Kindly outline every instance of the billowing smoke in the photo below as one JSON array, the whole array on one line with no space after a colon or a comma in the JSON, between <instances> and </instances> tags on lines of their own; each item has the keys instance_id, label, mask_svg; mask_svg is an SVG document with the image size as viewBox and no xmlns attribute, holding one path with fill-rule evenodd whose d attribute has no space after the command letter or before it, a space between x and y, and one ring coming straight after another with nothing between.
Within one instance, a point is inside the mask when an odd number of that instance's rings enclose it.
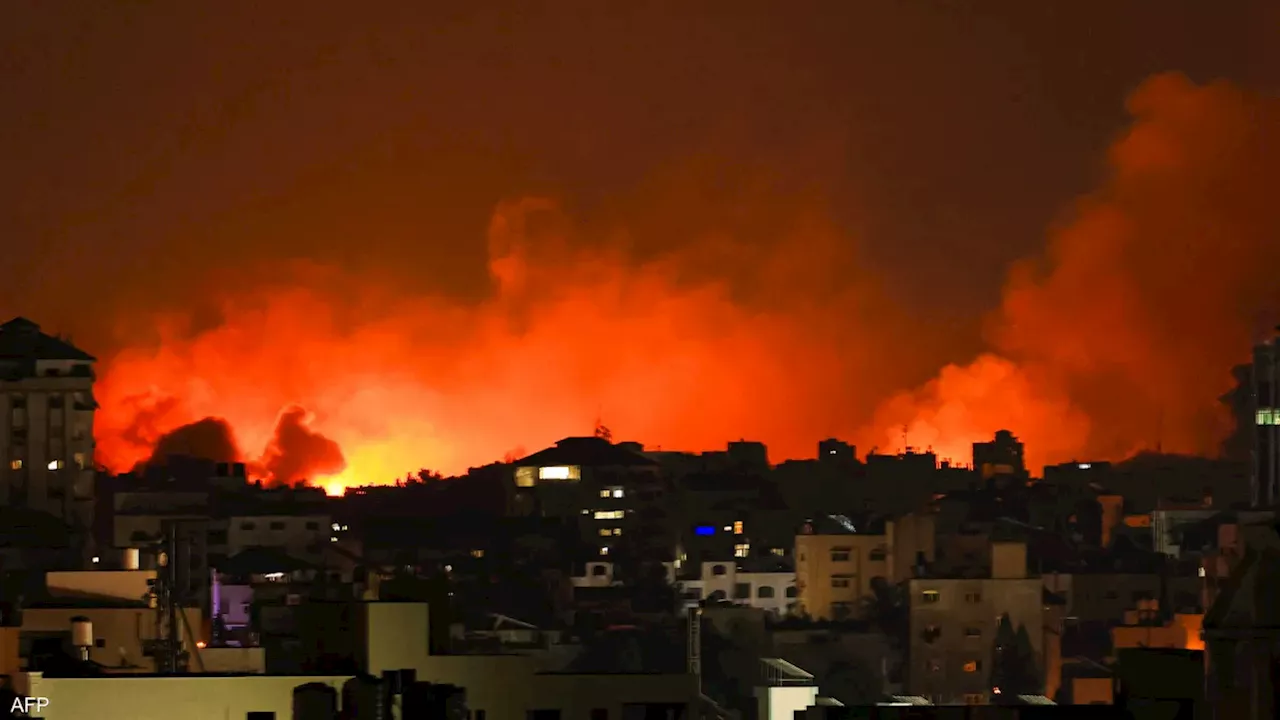
<instances>
[{"instance_id":1,"label":"billowing smoke","mask_svg":"<svg viewBox=\"0 0 1280 720\"><path fill-rule=\"evenodd\" d=\"M120 470L150 456L161 435L208 417L226 418L243 448L267 448L261 471L286 482L309 476L336 486L390 481L423 466L449 474L503 457L512 447L540 448L565 435L589 433L599 417L621 438L673 449L707 449L742 436L768 442L773 458L812 456L816 440L837 435L886 450L909 443L966 462L970 444L1006 427L1026 440L1031 465L1080 457L1117 457L1143 448L1212 453L1230 425L1216 401L1232 384L1231 368L1246 356L1259 320L1279 307L1280 215L1273 197L1280 180L1277 103L1222 84L1200 86L1170 74L1150 79L1130 96L1131 127L1111 148L1105 183L1078 203L1068 221L1051 232L1045 254L1014 267L986 333L988 351L970 362L946 366L931 382L908 392L938 366L940 336L926 318L910 317L856 250L864 243L825 224L822 198L810 188L680 175L631 207L605 207L586 218L542 197L499 203L488 224L490 293L467 301L432 294L440 279L432 267L417 268L420 291L408 295L370 267L247 267L236 283L212 288L217 311L201 319L156 317L157 342L139 342L103 363L98 441L102 462Z\"/></svg>"},{"instance_id":2,"label":"billowing smoke","mask_svg":"<svg viewBox=\"0 0 1280 720\"><path fill-rule=\"evenodd\" d=\"M160 436L156 443L147 464L162 464L169 456L185 456L209 460L216 462L242 462L240 451L236 445L232 428L223 418L207 417L195 422L180 426Z\"/></svg>"},{"instance_id":3,"label":"billowing smoke","mask_svg":"<svg viewBox=\"0 0 1280 720\"><path fill-rule=\"evenodd\" d=\"M1068 223L1052 232L1045 255L1016 266L1010 274L999 311L990 319L988 339L995 352L966 365L949 366L924 388L894 397L881 407L869 432L886 446L917 444L967 458L967 444L1008 426L1027 440L1029 458L1039 464L1082 458L1118 458L1139 450L1215 454L1232 423L1218 399L1233 386L1232 367L1245 359L1259 332L1280 319L1280 208L1274 193L1280 182L1280 103L1221 83L1199 86L1176 74L1149 78L1128 100L1133 125L1110 148L1108 178L1100 189L1080 201Z\"/></svg>"}]
</instances>

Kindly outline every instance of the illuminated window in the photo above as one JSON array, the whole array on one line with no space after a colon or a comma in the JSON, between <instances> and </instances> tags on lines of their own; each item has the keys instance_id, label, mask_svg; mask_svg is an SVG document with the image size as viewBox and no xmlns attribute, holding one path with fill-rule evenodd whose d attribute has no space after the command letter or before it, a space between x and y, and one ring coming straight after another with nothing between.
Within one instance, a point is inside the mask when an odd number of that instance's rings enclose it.
<instances>
[{"instance_id":1,"label":"illuminated window","mask_svg":"<svg viewBox=\"0 0 1280 720\"><path fill-rule=\"evenodd\" d=\"M598 534L603 537L611 536L611 530L608 528L601 528L598 530Z\"/></svg>"},{"instance_id":2,"label":"illuminated window","mask_svg":"<svg viewBox=\"0 0 1280 720\"><path fill-rule=\"evenodd\" d=\"M776 556L785 556L785 548L776 547L770 549L770 553Z\"/></svg>"},{"instance_id":3,"label":"illuminated window","mask_svg":"<svg viewBox=\"0 0 1280 720\"><path fill-rule=\"evenodd\" d=\"M473 558L483 558L485 553L483 549L473 549L470 553Z\"/></svg>"},{"instance_id":4,"label":"illuminated window","mask_svg":"<svg viewBox=\"0 0 1280 720\"><path fill-rule=\"evenodd\" d=\"M331 524L331 530L335 532L336 532L340 531L341 527L339 523L335 523Z\"/></svg>"},{"instance_id":5,"label":"illuminated window","mask_svg":"<svg viewBox=\"0 0 1280 720\"><path fill-rule=\"evenodd\" d=\"M538 479L552 481L567 481L580 479L580 468L577 466L550 466L538 468Z\"/></svg>"},{"instance_id":6,"label":"illuminated window","mask_svg":"<svg viewBox=\"0 0 1280 720\"><path fill-rule=\"evenodd\" d=\"M610 550L609 546L601 546L598 553L602 556L608 556Z\"/></svg>"},{"instance_id":7,"label":"illuminated window","mask_svg":"<svg viewBox=\"0 0 1280 720\"><path fill-rule=\"evenodd\" d=\"M622 528L617 528L616 526L613 530L612 534L615 536L620 536L622 533Z\"/></svg>"},{"instance_id":8,"label":"illuminated window","mask_svg":"<svg viewBox=\"0 0 1280 720\"><path fill-rule=\"evenodd\" d=\"M1272 408L1262 408L1257 411L1256 424L1261 426L1280 425L1280 409Z\"/></svg>"},{"instance_id":9,"label":"illuminated window","mask_svg":"<svg viewBox=\"0 0 1280 720\"><path fill-rule=\"evenodd\" d=\"M971 660L964 663L963 670L966 673L975 673L979 671L981 666L980 661L976 660Z\"/></svg>"},{"instance_id":10,"label":"illuminated window","mask_svg":"<svg viewBox=\"0 0 1280 720\"><path fill-rule=\"evenodd\" d=\"M922 592L922 596L921 598L923 603L937 603L940 599L940 593L935 590L927 590Z\"/></svg>"},{"instance_id":11,"label":"illuminated window","mask_svg":"<svg viewBox=\"0 0 1280 720\"><path fill-rule=\"evenodd\" d=\"M746 543L734 545L734 556L740 558L749 557L750 545Z\"/></svg>"},{"instance_id":12,"label":"illuminated window","mask_svg":"<svg viewBox=\"0 0 1280 720\"><path fill-rule=\"evenodd\" d=\"M11 461L11 469L16 470L21 470L23 466L23 461L20 459L15 459Z\"/></svg>"},{"instance_id":13,"label":"illuminated window","mask_svg":"<svg viewBox=\"0 0 1280 720\"><path fill-rule=\"evenodd\" d=\"M78 452L73 454L73 460L76 466L80 469L84 469L88 466L85 453Z\"/></svg>"},{"instance_id":14,"label":"illuminated window","mask_svg":"<svg viewBox=\"0 0 1280 720\"><path fill-rule=\"evenodd\" d=\"M601 489L600 492L600 498L608 498L612 497L611 491L608 489Z\"/></svg>"},{"instance_id":15,"label":"illuminated window","mask_svg":"<svg viewBox=\"0 0 1280 720\"><path fill-rule=\"evenodd\" d=\"M63 468L64 464L62 460L53 460L48 463L47 468L48 470L53 471L59 470Z\"/></svg>"},{"instance_id":16,"label":"illuminated window","mask_svg":"<svg viewBox=\"0 0 1280 720\"><path fill-rule=\"evenodd\" d=\"M620 498L624 497L624 490L621 488L613 488L613 498Z\"/></svg>"},{"instance_id":17,"label":"illuminated window","mask_svg":"<svg viewBox=\"0 0 1280 720\"><path fill-rule=\"evenodd\" d=\"M515 476L515 483L517 487L533 487L535 484L535 468L531 467L522 467L516 469Z\"/></svg>"},{"instance_id":18,"label":"illuminated window","mask_svg":"<svg viewBox=\"0 0 1280 720\"><path fill-rule=\"evenodd\" d=\"M621 519L625 516L625 512L621 510L613 510L609 511L595 511L594 515L594 519L599 520L616 520Z\"/></svg>"},{"instance_id":19,"label":"illuminated window","mask_svg":"<svg viewBox=\"0 0 1280 720\"><path fill-rule=\"evenodd\" d=\"M733 525L733 533L741 535L744 531L744 525L742 521L735 521Z\"/></svg>"},{"instance_id":20,"label":"illuminated window","mask_svg":"<svg viewBox=\"0 0 1280 720\"><path fill-rule=\"evenodd\" d=\"M600 491L600 498L611 498L618 499L623 498L625 494L623 488L615 486L603 488Z\"/></svg>"}]
</instances>

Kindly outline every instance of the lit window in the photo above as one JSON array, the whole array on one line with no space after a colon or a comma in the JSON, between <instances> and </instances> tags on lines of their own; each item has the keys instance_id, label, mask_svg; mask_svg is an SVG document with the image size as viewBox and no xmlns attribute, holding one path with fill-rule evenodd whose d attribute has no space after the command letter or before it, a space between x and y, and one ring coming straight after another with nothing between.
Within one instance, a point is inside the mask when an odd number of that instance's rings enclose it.
<instances>
[{"instance_id":1,"label":"lit window","mask_svg":"<svg viewBox=\"0 0 1280 720\"><path fill-rule=\"evenodd\" d=\"M600 490L600 498L608 498L612 497L612 493L608 488Z\"/></svg>"},{"instance_id":2,"label":"lit window","mask_svg":"<svg viewBox=\"0 0 1280 720\"><path fill-rule=\"evenodd\" d=\"M785 556L785 548L776 547L770 549L770 553L776 556Z\"/></svg>"},{"instance_id":3,"label":"lit window","mask_svg":"<svg viewBox=\"0 0 1280 720\"><path fill-rule=\"evenodd\" d=\"M581 475L577 466L549 466L538 469L538 480L560 481L579 480Z\"/></svg>"},{"instance_id":4,"label":"lit window","mask_svg":"<svg viewBox=\"0 0 1280 720\"><path fill-rule=\"evenodd\" d=\"M515 483L517 487L533 487L535 484L535 468L531 467L519 467L515 472Z\"/></svg>"},{"instance_id":5,"label":"lit window","mask_svg":"<svg viewBox=\"0 0 1280 720\"><path fill-rule=\"evenodd\" d=\"M937 603L940 599L940 593L935 590L927 590L922 592L922 602L927 603Z\"/></svg>"},{"instance_id":6,"label":"lit window","mask_svg":"<svg viewBox=\"0 0 1280 720\"><path fill-rule=\"evenodd\" d=\"M621 510L614 510L610 511L595 511L594 515L594 519L599 520L616 520L621 519L625 516L625 512Z\"/></svg>"},{"instance_id":7,"label":"lit window","mask_svg":"<svg viewBox=\"0 0 1280 720\"><path fill-rule=\"evenodd\" d=\"M473 549L470 553L473 558L483 558L485 553L483 549Z\"/></svg>"},{"instance_id":8,"label":"lit window","mask_svg":"<svg viewBox=\"0 0 1280 720\"><path fill-rule=\"evenodd\" d=\"M341 528L340 524L334 522L331 526L331 530L334 532L338 532Z\"/></svg>"},{"instance_id":9,"label":"lit window","mask_svg":"<svg viewBox=\"0 0 1280 720\"><path fill-rule=\"evenodd\" d=\"M62 469L63 465L63 460L51 460L47 465L47 470L54 471Z\"/></svg>"},{"instance_id":10,"label":"lit window","mask_svg":"<svg viewBox=\"0 0 1280 720\"><path fill-rule=\"evenodd\" d=\"M20 459L15 459L11 461L11 469L16 470L21 470L23 466L23 461Z\"/></svg>"},{"instance_id":11,"label":"lit window","mask_svg":"<svg viewBox=\"0 0 1280 720\"><path fill-rule=\"evenodd\" d=\"M603 537L607 537L612 535L610 528L601 528L598 530L598 534Z\"/></svg>"},{"instance_id":12,"label":"lit window","mask_svg":"<svg viewBox=\"0 0 1280 720\"><path fill-rule=\"evenodd\" d=\"M724 532L732 532L733 528L732 526L724 526L723 529Z\"/></svg>"},{"instance_id":13,"label":"lit window","mask_svg":"<svg viewBox=\"0 0 1280 720\"><path fill-rule=\"evenodd\" d=\"M1274 408L1262 408L1257 411L1256 421L1258 425L1280 425L1280 409Z\"/></svg>"},{"instance_id":14,"label":"lit window","mask_svg":"<svg viewBox=\"0 0 1280 720\"><path fill-rule=\"evenodd\" d=\"M745 543L734 545L734 556L740 558L749 557L750 545Z\"/></svg>"},{"instance_id":15,"label":"lit window","mask_svg":"<svg viewBox=\"0 0 1280 720\"><path fill-rule=\"evenodd\" d=\"M614 527L612 533L615 536L620 536L622 533L622 528L620 528Z\"/></svg>"},{"instance_id":16,"label":"lit window","mask_svg":"<svg viewBox=\"0 0 1280 720\"><path fill-rule=\"evenodd\" d=\"M609 550L610 550L609 546L600 546L599 553L601 556L605 556L609 555Z\"/></svg>"},{"instance_id":17,"label":"lit window","mask_svg":"<svg viewBox=\"0 0 1280 720\"><path fill-rule=\"evenodd\" d=\"M624 497L624 490L621 488L614 488L612 491L614 498L619 499Z\"/></svg>"},{"instance_id":18,"label":"lit window","mask_svg":"<svg viewBox=\"0 0 1280 720\"><path fill-rule=\"evenodd\" d=\"M741 535L744 531L744 526L743 521L735 521L733 525L733 533Z\"/></svg>"},{"instance_id":19,"label":"lit window","mask_svg":"<svg viewBox=\"0 0 1280 720\"><path fill-rule=\"evenodd\" d=\"M79 452L73 454L73 460L77 467L82 470L86 468L88 463L87 462L85 453Z\"/></svg>"},{"instance_id":20,"label":"lit window","mask_svg":"<svg viewBox=\"0 0 1280 720\"><path fill-rule=\"evenodd\" d=\"M964 663L963 668L964 673L975 673L979 671L980 667L980 662L976 660L971 660Z\"/></svg>"},{"instance_id":21,"label":"lit window","mask_svg":"<svg viewBox=\"0 0 1280 720\"><path fill-rule=\"evenodd\" d=\"M338 537L335 536L331 536L331 541L332 543L336 543L339 541Z\"/></svg>"}]
</instances>

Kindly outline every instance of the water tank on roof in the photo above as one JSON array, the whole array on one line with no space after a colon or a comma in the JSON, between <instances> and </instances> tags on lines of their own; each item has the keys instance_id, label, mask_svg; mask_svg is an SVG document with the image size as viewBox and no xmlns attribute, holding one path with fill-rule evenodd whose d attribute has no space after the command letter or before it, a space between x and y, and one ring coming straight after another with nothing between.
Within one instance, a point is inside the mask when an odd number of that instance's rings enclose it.
<instances>
[{"instance_id":1,"label":"water tank on roof","mask_svg":"<svg viewBox=\"0 0 1280 720\"><path fill-rule=\"evenodd\" d=\"M344 682L342 690L342 705L344 717L350 720L383 720L383 711L384 701L380 679L366 675L361 675Z\"/></svg>"},{"instance_id":2,"label":"water tank on roof","mask_svg":"<svg viewBox=\"0 0 1280 720\"><path fill-rule=\"evenodd\" d=\"M338 711L338 692L332 687L322 682L313 682L296 686L293 692L293 720L336 720Z\"/></svg>"}]
</instances>

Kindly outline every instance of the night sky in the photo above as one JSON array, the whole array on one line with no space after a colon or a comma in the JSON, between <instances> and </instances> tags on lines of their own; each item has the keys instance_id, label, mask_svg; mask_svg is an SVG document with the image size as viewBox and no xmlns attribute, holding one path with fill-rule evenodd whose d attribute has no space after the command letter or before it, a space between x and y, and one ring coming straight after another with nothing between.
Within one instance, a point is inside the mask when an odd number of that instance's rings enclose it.
<instances>
[{"instance_id":1,"label":"night sky","mask_svg":"<svg viewBox=\"0 0 1280 720\"><path fill-rule=\"evenodd\" d=\"M0 5L0 236L5 244L0 310L66 334L100 358L99 460L118 470L146 457L163 432L213 416L234 430L217 451L261 464L291 435L325 457L320 465L290 460L277 479L331 474L340 483L386 481L424 465L451 473L609 424L615 436L673 449L709 449L741 436L769 442L773 459L812 455L817 440L832 435L891 451L904 441L968 462L967 445L1004 426L1025 438L1032 463L1121 456L1148 447L1210 454L1231 426L1215 405L1260 330L1280 322L1280 214L1273 189L1280 186L1280 5L1269 0L1078 2L597 3L560 1L509 3L81 3L11 2Z\"/></svg>"}]
</instances>

